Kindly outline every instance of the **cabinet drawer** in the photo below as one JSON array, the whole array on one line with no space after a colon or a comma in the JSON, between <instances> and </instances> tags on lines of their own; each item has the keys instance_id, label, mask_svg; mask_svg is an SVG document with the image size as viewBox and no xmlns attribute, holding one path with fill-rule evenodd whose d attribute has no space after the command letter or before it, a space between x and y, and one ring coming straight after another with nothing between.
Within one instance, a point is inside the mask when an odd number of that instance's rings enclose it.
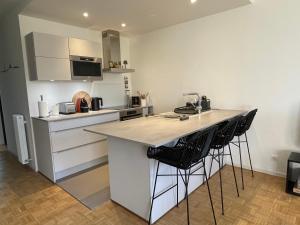
<instances>
[{"instance_id":1,"label":"cabinet drawer","mask_svg":"<svg viewBox=\"0 0 300 225\"><path fill-rule=\"evenodd\" d=\"M83 164L98 159L107 155L107 140L82 146L68 150L60 152L53 153L54 171L57 172L63 171Z\"/></svg>"},{"instance_id":2,"label":"cabinet drawer","mask_svg":"<svg viewBox=\"0 0 300 225\"><path fill-rule=\"evenodd\" d=\"M107 122L115 121L119 120L119 112L115 112L115 113L104 114L97 116L84 117L80 118L70 119L60 121L50 122L49 125L49 132L52 132L65 130L70 129L87 126L94 125Z\"/></svg>"},{"instance_id":3,"label":"cabinet drawer","mask_svg":"<svg viewBox=\"0 0 300 225\"><path fill-rule=\"evenodd\" d=\"M87 127L82 127L80 128L79 128L67 130L55 132L50 133L51 138L52 152L57 152L73 148L80 146L89 144L97 142L104 140L106 140L105 136L92 133L83 130L89 128Z\"/></svg>"}]
</instances>

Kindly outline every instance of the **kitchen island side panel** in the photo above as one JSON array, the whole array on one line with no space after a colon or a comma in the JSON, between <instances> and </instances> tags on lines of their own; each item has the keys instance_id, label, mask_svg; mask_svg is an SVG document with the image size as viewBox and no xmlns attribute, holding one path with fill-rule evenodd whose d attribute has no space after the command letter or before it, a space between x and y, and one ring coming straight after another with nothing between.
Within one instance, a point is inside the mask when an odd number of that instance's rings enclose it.
<instances>
[{"instance_id":1,"label":"kitchen island side panel","mask_svg":"<svg viewBox=\"0 0 300 225\"><path fill-rule=\"evenodd\" d=\"M109 171L110 185L111 199L137 215L145 219L147 218L150 202L150 164L146 154L147 148L145 145L113 137L108 137L108 149Z\"/></svg>"},{"instance_id":2,"label":"kitchen island side panel","mask_svg":"<svg viewBox=\"0 0 300 225\"><path fill-rule=\"evenodd\" d=\"M147 159L147 151L148 147L146 145L118 138L108 137L108 151L109 165L110 183L111 199L147 221L148 220L150 207L151 198L157 166L157 160ZM152 223L156 221L164 215L176 205L176 187L161 196L154 201L152 216ZM157 181L156 194L161 192L176 184L176 177L167 177L159 177ZM190 193L196 189L202 184L204 180L202 176L193 176L190 178L189 193ZM176 174L176 169L164 164L160 164L159 174ZM183 182L179 176L179 201L183 201L185 192ZM216 172L218 168L216 164L214 164L212 174ZM210 158L207 158L206 168L208 169L210 163ZM202 173L202 169L197 172Z\"/></svg>"}]
</instances>

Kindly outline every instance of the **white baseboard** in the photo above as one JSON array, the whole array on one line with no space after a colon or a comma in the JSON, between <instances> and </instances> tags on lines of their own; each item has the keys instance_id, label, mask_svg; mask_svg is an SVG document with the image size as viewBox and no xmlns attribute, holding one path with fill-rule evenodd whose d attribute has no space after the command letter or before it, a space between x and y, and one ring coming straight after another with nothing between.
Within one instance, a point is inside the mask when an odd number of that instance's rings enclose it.
<instances>
[{"instance_id":1,"label":"white baseboard","mask_svg":"<svg viewBox=\"0 0 300 225\"><path fill-rule=\"evenodd\" d=\"M284 177L285 179L286 175L284 172L277 171L273 171L260 168L254 167L253 166L253 170L257 172L259 172L270 175L274 176L283 177ZM245 166L247 165L243 166L244 169L251 170L250 166ZM240 167L240 164L234 164L235 167ZM226 163L228 165L232 165L227 162Z\"/></svg>"}]
</instances>

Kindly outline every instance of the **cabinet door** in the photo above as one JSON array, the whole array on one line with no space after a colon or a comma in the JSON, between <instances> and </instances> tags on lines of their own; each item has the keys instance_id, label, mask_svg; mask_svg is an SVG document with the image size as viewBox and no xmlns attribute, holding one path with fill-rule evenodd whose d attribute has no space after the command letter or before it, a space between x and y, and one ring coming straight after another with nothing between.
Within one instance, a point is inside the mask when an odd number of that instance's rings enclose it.
<instances>
[{"instance_id":1,"label":"cabinet door","mask_svg":"<svg viewBox=\"0 0 300 225\"><path fill-rule=\"evenodd\" d=\"M36 66L37 80L71 80L71 76L70 63L69 59L46 58L44 58L46 57L36 57Z\"/></svg>"},{"instance_id":2,"label":"cabinet door","mask_svg":"<svg viewBox=\"0 0 300 225\"><path fill-rule=\"evenodd\" d=\"M47 34L39 33L33 33L34 46L35 56L38 57L48 57L52 58L69 59L69 53L68 38L66 37L59 36Z\"/></svg>"},{"instance_id":3,"label":"cabinet door","mask_svg":"<svg viewBox=\"0 0 300 225\"><path fill-rule=\"evenodd\" d=\"M102 57L101 48L100 44L98 43L80 39L73 38L69 38L69 41L70 55L84 56L93 57Z\"/></svg>"}]
</instances>

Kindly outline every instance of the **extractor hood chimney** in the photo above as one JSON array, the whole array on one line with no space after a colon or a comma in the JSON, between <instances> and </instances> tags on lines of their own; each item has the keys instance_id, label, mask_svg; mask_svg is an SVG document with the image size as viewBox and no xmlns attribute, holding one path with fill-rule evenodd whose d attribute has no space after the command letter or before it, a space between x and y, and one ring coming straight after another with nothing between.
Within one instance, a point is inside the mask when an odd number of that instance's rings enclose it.
<instances>
[{"instance_id":1,"label":"extractor hood chimney","mask_svg":"<svg viewBox=\"0 0 300 225\"><path fill-rule=\"evenodd\" d=\"M136 71L133 69L122 68L121 64L122 64L121 60L120 41L120 33L117 31L111 30L107 30L102 32L102 36L103 54L103 65L104 63L103 70L104 72L115 73L130 73Z\"/></svg>"}]
</instances>

